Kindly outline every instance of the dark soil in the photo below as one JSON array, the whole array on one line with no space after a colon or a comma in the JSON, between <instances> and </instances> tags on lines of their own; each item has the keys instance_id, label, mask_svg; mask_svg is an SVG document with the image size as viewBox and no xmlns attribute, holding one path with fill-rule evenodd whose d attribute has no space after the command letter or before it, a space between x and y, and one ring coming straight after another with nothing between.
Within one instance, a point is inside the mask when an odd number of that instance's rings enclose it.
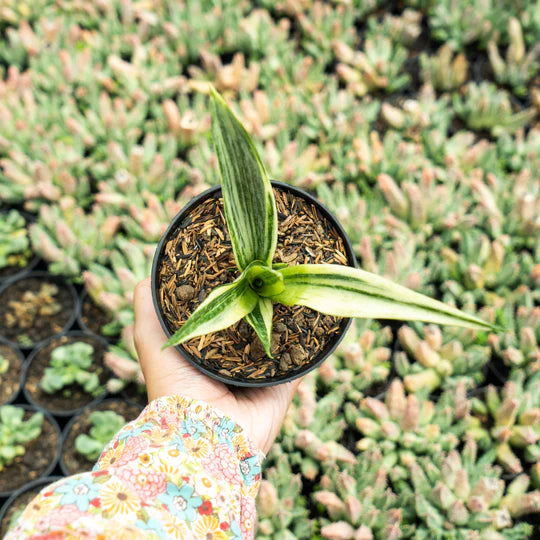
<instances>
[{"instance_id":1,"label":"dark soil","mask_svg":"<svg viewBox=\"0 0 540 540\"><path fill-rule=\"evenodd\" d=\"M181 346L206 368L225 377L256 380L283 377L304 369L343 331L348 319L328 316L302 306L289 307L274 303L272 350L274 359L267 358L259 338L244 320L224 330L193 339ZM235 264L222 207L222 199L216 196L201 203L169 236L158 271L158 296L162 313L170 332L175 332L215 287L233 281L239 274ZM283 262L288 264L315 263L351 264L347 259L342 238L313 204L288 192L274 189L278 213L278 241L273 263Z\"/></svg>"},{"instance_id":2,"label":"dark soil","mask_svg":"<svg viewBox=\"0 0 540 540\"><path fill-rule=\"evenodd\" d=\"M0 524L0 538L2 538L6 535L11 524L12 519L16 520L22 512L35 496L43 489L44 485L40 485L23 493L16 499L13 502L6 512ZM39 510L39 508L36 504L35 510Z\"/></svg>"},{"instance_id":3,"label":"dark soil","mask_svg":"<svg viewBox=\"0 0 540 540\"><path fill-rule=\"evenodd\" d=\"M127 423L135 419L141 413L141 408L133 404L116 400L114 401L107 401L88 408L75 419L69 430L66 434L62 449L62 456L63 462L69 474L74 474L87 471L91 469L95 462L88 460L85 456L78 453L75 447L75 441L78 435L84 433L88 433L92 425L88 419L92 411L112 411L123 416Z\"/></svg>"},{"instance_id":4,"label":"dark soil","mask_svg":"<svg viewBox=\"0 0 540 540\"><path fill-rule=\"evenodd\" d=\"M20 387L20 381L22 369L22 361L20 356L10 345L4 344L0 344L0 356L1 356L8 360L9 364L8 370L4 373L0 375L0 405L1 405L9 401L18 391Z\"/></svg>"},{"instance_id":5,"label":"dark soil","mask_svg":"<svg viewBox=\"0 0 540 540\"><path fill-rule=\"evenodd\" d=\"M25 484L40 477L56 459L57 455L57 447L59 440L59 435L50 420L45 416L43 422L42 433L34 440L25 445L25 454L17 457L13 463L5 468L0 474L0 492L16 490ZM24 420L28 420L36 411L25 411Z\"/></svg>"},{"instance_id":6,"label":"dark soil","mask_svg":"<svg viewBox=\"0 0 540 540\"><path fill-rule=\"evenodd\" d=\"M81 308L81 319L82 325L88 330L98 335L102 335L102 327L112 321L112 317L104 310L94 302L90 296L87 293L84 297Z\"/></svg>"},{"instance_id":7,"label":"dark soil","mask_svg":"<svg viewBox=\"0 0 540 540\"><path fill-rule=\"evenodd\" d=\"M106 383L108 376L103 360L106 348L100 340L89 335L87 336L62 336L53 340L47 345L39 349L33 357L27 373L25 388L37 404L50 411L61 411L65 413L78 409L92 402L96 397L87 393L77 384L72 384L53 394L49 394L41 390L39 385L45 369L49 364L52 351L59 346L77 342L84 342L89 344L94 348L93 361L90 371L97 373L102 385ZM69 396L64 398L64 391L69 391Z\"/></svg>"},{"instance_id":8,"label":"dark soil","mask_svg":"<svg viewBox=\"0 0 540 540\"><path fill-rule=\"evenodd\" d=\"M18 280L3 291L0 295L0 326L3 337L11 341L20 343L26 346L46 339L62 331L71 319L75 306L71 292L69 288L56 281L31 277ZM28 291L38 294L43 283L57 286L58 290L53 299L62 307L58 312L48 315L41 312L31 313L29 309L24 312L24 320L14 308L14 302L22 303L23 295ZM10 321L12 316L18 321L13 325Z\"/></svg>"}]
</instances>

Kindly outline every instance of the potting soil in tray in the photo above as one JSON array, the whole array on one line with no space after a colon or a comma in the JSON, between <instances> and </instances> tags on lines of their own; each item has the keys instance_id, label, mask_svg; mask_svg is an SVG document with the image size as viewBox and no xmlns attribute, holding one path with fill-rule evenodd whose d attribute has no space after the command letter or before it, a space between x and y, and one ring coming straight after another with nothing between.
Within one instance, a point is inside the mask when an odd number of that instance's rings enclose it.
<instances>
[{"instance_id":1,"label":"potting soil in tray","mask_svg":"<svg viewBox=\"0 0 540 540\"><path fill-rule=\"evenodd\" d=\"M252 329L244 320L227 329L192 339L184 344L186 350L198 359L206 367L229 377L256 379L292 374L314 359L346 324L346 319L325 315L305 307L274 304L272 347L273 360L266 356L261 342ZM164 250L164 254L158 272L158 296L170 331L174 333L215 287L232 281L240 275L235 264L229 236L224 218L222 198L209 198L196 208L180 225L181 229L173 233ZM278 213L278 241L273 263L283 262L291 265L304 263L348 265L343 240L314 205L288 192L274 189Z\"/></svg>"},{"instance_id":2,"label":"potting soil in tray","mask_svg":"<svg viewBox=\"0 0 540 540\"><path fill-rule=\"evenodd\" d=\"M9 366L6 372L0 374L0 406L10 400L19 389L22 365L22 361L21 358L11 346L0 343L0 356L8 360Z\"/></svg>"},{"instance_id":3,"label":"potting soil in tray","mask_svg":"<svg viewBox=\"0 0 540 540\"><path fill-rule=\"evenodd\" d=\"M93 361L89 371L97 372L102 385L106 384L107 374L103 362L103 357L106 351L105 347L101 341L88 335L84 336L61 336L52 340L49 344L39 349L34 356L28 369L25 387L37 404L52 411L70 411L84 406L95 400L96 396L86 393L80 385L72 384L52 394L45 393L39 386L42 377L45 370L49 365L52 351L59 346L79 342L84 342L89 344L94 348ZM64 397L64 392L68 392L70 394Z\"/></svg>"},{"instance_id":4,"label":"potting soil in tray","mask_svg":"<svg viewBox=\"0 0 540 540\"><path fill-rule=\"evenodd\" d=\"M59 435L49 419L45 416L43 421L42 430L39 436L34 440L24 444L25 452L22 456L17 456L13 463L0 472L0 492L8 491L17 489L27 483L40 477L49 467L56 457L59 440L58 439ZM36 411L25 411L24 420L28 420Z\"/></svg>"},{"instance_id":5,"label":"potting soil in tray","mask_svg":"<svg viewBox=\"0 0 540 540\"><path fill-rule=\"evenodd\" d=\"M74 474L91 470L95 462L90 461L76 450L75 443L77 436L83 433L89 434L92 425L89 419L91 412L96 411L112 411L124 417L127 423L137 418L141 411L141 409L135 405L120 401L108 401L91 407L82 412L74 421L69 432L66 434L66 438L63 445L62 454L64 463L70 474Z\"/></svg>"},{"instance_id":6,"label":"potting soil in tray","mask_svg":"<svg viewBox=\"0 0 540 540\"><path fill-rule=\"evenodd\" d=\"M72 316L75 308L71 292L68 288L54 282L34 277L29 277L15 282L6 288L0 296L0 330L3 336L12 341L27 345L41 341L57 333L61 332ZM47 297L47 301L42 300Z\"/></svg>"}]
</instances>

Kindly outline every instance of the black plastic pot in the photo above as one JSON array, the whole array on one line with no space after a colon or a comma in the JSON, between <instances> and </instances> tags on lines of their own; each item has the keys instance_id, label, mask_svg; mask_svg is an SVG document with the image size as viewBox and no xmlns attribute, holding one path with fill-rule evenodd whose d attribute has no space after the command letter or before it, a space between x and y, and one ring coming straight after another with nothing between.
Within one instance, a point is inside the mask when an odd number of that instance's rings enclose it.
<instances>
[{"instance_id":1,"label":"black plastic pot","mask_svg":"<svg viewBox=\"0 0 540 540\"><path fill-rule=\"evenodd\" d=\"M25 366L22 386L24 395L27 401L34 406L51 414L57 417L69 417L80 413L86 407L97 404L103 400L107 393L105 389L101 394L84 405L73 409L63 410L49 409L37 402L28 390L26 386L29 371L36 356L43 348L47 347L53 342L63 337L68 337L77 339L83 337L100 342L106 350L109 347L107 341L101 337L91 333L80 331L72 331L56 335L50 338L34 349L29 356ZM108 371L104 363L103 368Z\"/></svg>"},{"instance_id":2,"label":"black plastic pot","mask_svg":"<svg viewBox=\"0 0 540 540\"><path fill-rule=\"evenodd\" d=\"M68 468L64 459L65 443L75 423L80 417L83 414L90 410L90 411L99 410L99 411L108 410L108 405L114 402L124 402L128 405L141 411L145 408L133 402L128 402L118 399L107 399L98 403L89 405L83 408L80 413L72 418L66 425L62 433L62 439L60 456L59 465L62 472L65 476L69 476L73 474ZM89 464L89 471L93 465ZM128 422L135 419L135 418L128 420Z\"/></svg>"},{"instance_id":3,"label":"black plastic pot","mask_svg":"<svg viewBox=\"0 0 540 540\"><path fill-rule=\"evenodd\" d=\"M21 364L20 370L20 374L18 382L18 387L11 397L4 402L0 402L0 406L10 404L15 401L18 397L20 393L23 383L25 367L25 357L19 347L18 347L0 337L0 346L4 346L8 347L13 350L20 360Z\"/></svg>"},{"instance_id":4,"label":"black plastic pot","mask_svg":"<svg viewBox=\"0 0 540 540\"><path fill-rule=\"evenodd\" d=\"M0 295L14 284L22 280L34 278L41 279L44 281L53 282L58 285L65 288L69 291L72 301L72 312L68 320L61 331L52 335L45 339L35 342L30 345L26 345L10 340L4 336L0 336L7 342L24 350L32 349L41 345L46 342L50 338L65 332L71 328L77 318L79 307L78 295L73 285L61 276L42 271L37 272L30 272L16 278L10 279L0 287Z\"/></svg>"},{"instance_id":5,"label":"black plastic pot","mask_svg":"<svg viewBox=\"0 0 540 540\"><path fill-rule=\"evenodd\" d=\"M10 280L19 278L29 273L36 268L40 261L40 257L36 254L32 252L33 254L32 258L25 267L19 269L9 273L5 275L0 275L0 285L2 285ZM17 210L24 218L26 222L26 227L28 232L28 225L32 223L34 220L33 216L23 211ZM0 214L7 214L10 210L0 210Z\"/></svg>"},{"instance_id":6,"label":"black plastic pot","mask_svg":"<svg viewBox=\"0 0 540 540\"><path fill-rule=\"evenodd\" d=\"M12 493L12 494L3 505L0 510L0 532L2 531L3 525L3 521L7 513L9 508L13 505L20 496L29 491L41 487L41 488L51 484L61 479L61 477L57 476L50 476L39 478L26 484ZM7 530L7 524L5 528Z\"/></svg>"},{"instance_id":7,"label":"black plastic pot","mask_svg":"<svg viewBox=\"0 0 540 540\"><path fill-rule=\"evenodd\" d=\"M351 319L343 319L341 326L341 332L332 339L316 358L305 364L303 368L291 375L281 375L263 381L228 377L204 366L181 345L175 347L191 364L210 377L229 385L247 387L264 387L289 382L306 374L321 364L335 349L340 342L350 325ZM158 267L162 254L170 235L193 209L208 199L221 197L221 186L215 186L196 197L181 210L175 217L164 234L159 243L154 257L152 269L152 293L154 306L164 332L168 337L172 334L167 327L157 296L158 284ZM282 182L272 181L273 187L283 191L287 191L315 206L326 219L330 225L338 231L343 241L350 267L357 266L356 260L351 243L342 227L332 213L315 198L306 192Z\"/></svg>"},{"instance_id":8,"label":"black plastic pot","mask_svg":"<svg viewBox=\"0 0 540 540\"><path fill-rule=\"evenodd\" d=\"M41 475L41 476L33 481L31 482L36 482L42 478L50 475L55 468L59 460L62 440L62 436L60 428L57 422L51 414L41 408L30 405L15 405L28 411L37 412L42 412L45 418L50 422L57 434L58 441L56 447L55 456L49 465ZM0 493L0 498L5 497L9 497L25 487L24 486L6 491Z\"/></svg>"}]
</instances>

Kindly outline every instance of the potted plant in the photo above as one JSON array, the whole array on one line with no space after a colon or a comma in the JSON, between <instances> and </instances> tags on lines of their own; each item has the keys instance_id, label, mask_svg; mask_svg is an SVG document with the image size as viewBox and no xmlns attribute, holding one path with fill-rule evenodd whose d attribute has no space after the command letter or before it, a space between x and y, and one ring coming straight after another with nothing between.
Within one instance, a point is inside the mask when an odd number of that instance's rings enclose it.
<instances>
[{"instance_id":1,"label":"potted plant","mask_svg":"<svg viewBox=\"0 0 540 540\"><path fill-rule=\"evenodd\" d=\"M5 212L0 212L0 280L14 277L22 272L26 272L35 267L39 259L33 254L30 243L26 226L27 222L24 215L13 208L12 210Z\"/></svg>"},{"instance_id":2,"label":"potted plant","mask_svg":"<svg viewBox=\"0 0 540 540\"><path fill-rule=\"evenodd\" d=\"M307 194L284 184L270 181L250 136L219 94L212 88L212 132L223 185L197 197L177 215L161 240L155 255L152 274L153 299L162 325L169 338L165 346L177 346L190 362L206 373L226 383L247 386L264 386L287 381L299 377L320 364L335 347L346 330L350 317L416 320L490 330L490 325L478 318L373 274L354 268L355 260L345 233L329 212Z\"/></svg>"},{"instance_id":3,"label":"potted plant","mask_svg":"<svg viewBox=\"0 0 540 540\"><path fill-rule=\"evenodd\" d=\"M103 397L106 393L105 386L108 377L104 362L104 356L107 349L106 341L96 336L82 332L71 332L58 337L54 337L32 352L27 362L23 389L28 402L45 409L58 416L69 416L78 412L83 407Z\"/></svg>"},{"instance_id":4,"label":"potted plant","mask_svg":"<svg viewBox=\"0 0 540 540\"><path fill-rule=\"evenodd\" d=\"M7 496L30 480L35 480L41 476L50 474L56 465L58 457L60 444L60 430L57 424L49 414L37 410L33 407L16 405L5 405L0 408L0 496Z\"/></svg>"},{"instance_id":5,"label":"potted plant","mask_svg":"<svg viewBox=\"0 0 540 540\"><path fill-rule=\"evenodd\" d=\"M61 277L42 272L32 272L6 283L0 290L0 328L1 336L11 342L23 348L30 348L38 345L50 337L68 329L74 322L77 316L78 300L74 287Z\"/></svg>"},{"instance_id":6,"label":"potted plant","mask_svg":"<svg viewBox=\"0 0 540 540\"><path fill-rule=\"evenodd\" d=\"M6 404L14 400L20 390L24 357L19 349L9 344L0 342L0 405Z\"/></svg>"},{"instance_id":7,"label":"potted plant","mask_svg":"<svg viewBox=\"0 0 540 540\"><path fill-rule=\"evenodd\" d=\"M78 324L82 330L104 337L109 340L113 340L117 333L117 325L114 321L112 315L96 303L86 289L83 290L79 298L80 308L77 319Z\"/></svg>"},{"instance_id":8,"label":"potted plant","mask_svg":"<svg viewBox=\"0 0 540 540\"><path fill-rule=\"evenodd\" d=\"M100 403L86 407L80 414L71 419L64 431L60 463L60 467L66 476L89 470L98 459L105 446L124 425L138 416L143 407L120 400L109 399Z\"/></svg>"}]
</instances>

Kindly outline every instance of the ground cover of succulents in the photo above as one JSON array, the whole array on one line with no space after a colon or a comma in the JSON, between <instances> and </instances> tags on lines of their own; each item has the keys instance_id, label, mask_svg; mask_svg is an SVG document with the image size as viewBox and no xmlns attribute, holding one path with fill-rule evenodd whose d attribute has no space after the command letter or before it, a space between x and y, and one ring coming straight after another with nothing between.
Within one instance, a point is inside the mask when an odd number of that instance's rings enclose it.
<instances>
[{"instance_id":1,"label":"ground cover of succulents","mask_svg":"<svg viewBox=\"0 0 540 540\"><path fill-rule=\"evenodd\" d=\"M100 377L82 364L72 366L72 378L87 386L88 402L119 394L137 402L141 379L133 341L133 289L139 280L149 275L156 244L177 212L196 195L220 181L210 134L208 82L223 94L253 138L270 176L311 192L335 214L352 241L359 266L451 304L503 328L494 333L384 321L356 321L337 351L301 384L276 443L267 457L258 502L258 538L279 539L519 539L540 535L540 177L540 75L540 5L532 0L333 0L201 0L0 0L0 265L33 268L58 274L71 281L82 299L79 327L105 336L109 343ZM70 290L59 300L61 285L35 278L34 288L9 313L3 301L0 312L12 338L22 324L20 345L27 363L35 338L27 330L39 319L49 331L55 314L69 310ZM2 345L0 352L0 380L21 361ZM100 428L96 423L95 440L85 440L86 455L94 456ZM71 440L69 463L85 463ZM61 387L51 390L57 403L70 398ZM64 425L72 411L54 417ZM64 349L57 362L67 361L69 350ZM52 331L68 330L71 320ZM90 426L89 414L77 424Z\"/></svg>"}]
</instances>

